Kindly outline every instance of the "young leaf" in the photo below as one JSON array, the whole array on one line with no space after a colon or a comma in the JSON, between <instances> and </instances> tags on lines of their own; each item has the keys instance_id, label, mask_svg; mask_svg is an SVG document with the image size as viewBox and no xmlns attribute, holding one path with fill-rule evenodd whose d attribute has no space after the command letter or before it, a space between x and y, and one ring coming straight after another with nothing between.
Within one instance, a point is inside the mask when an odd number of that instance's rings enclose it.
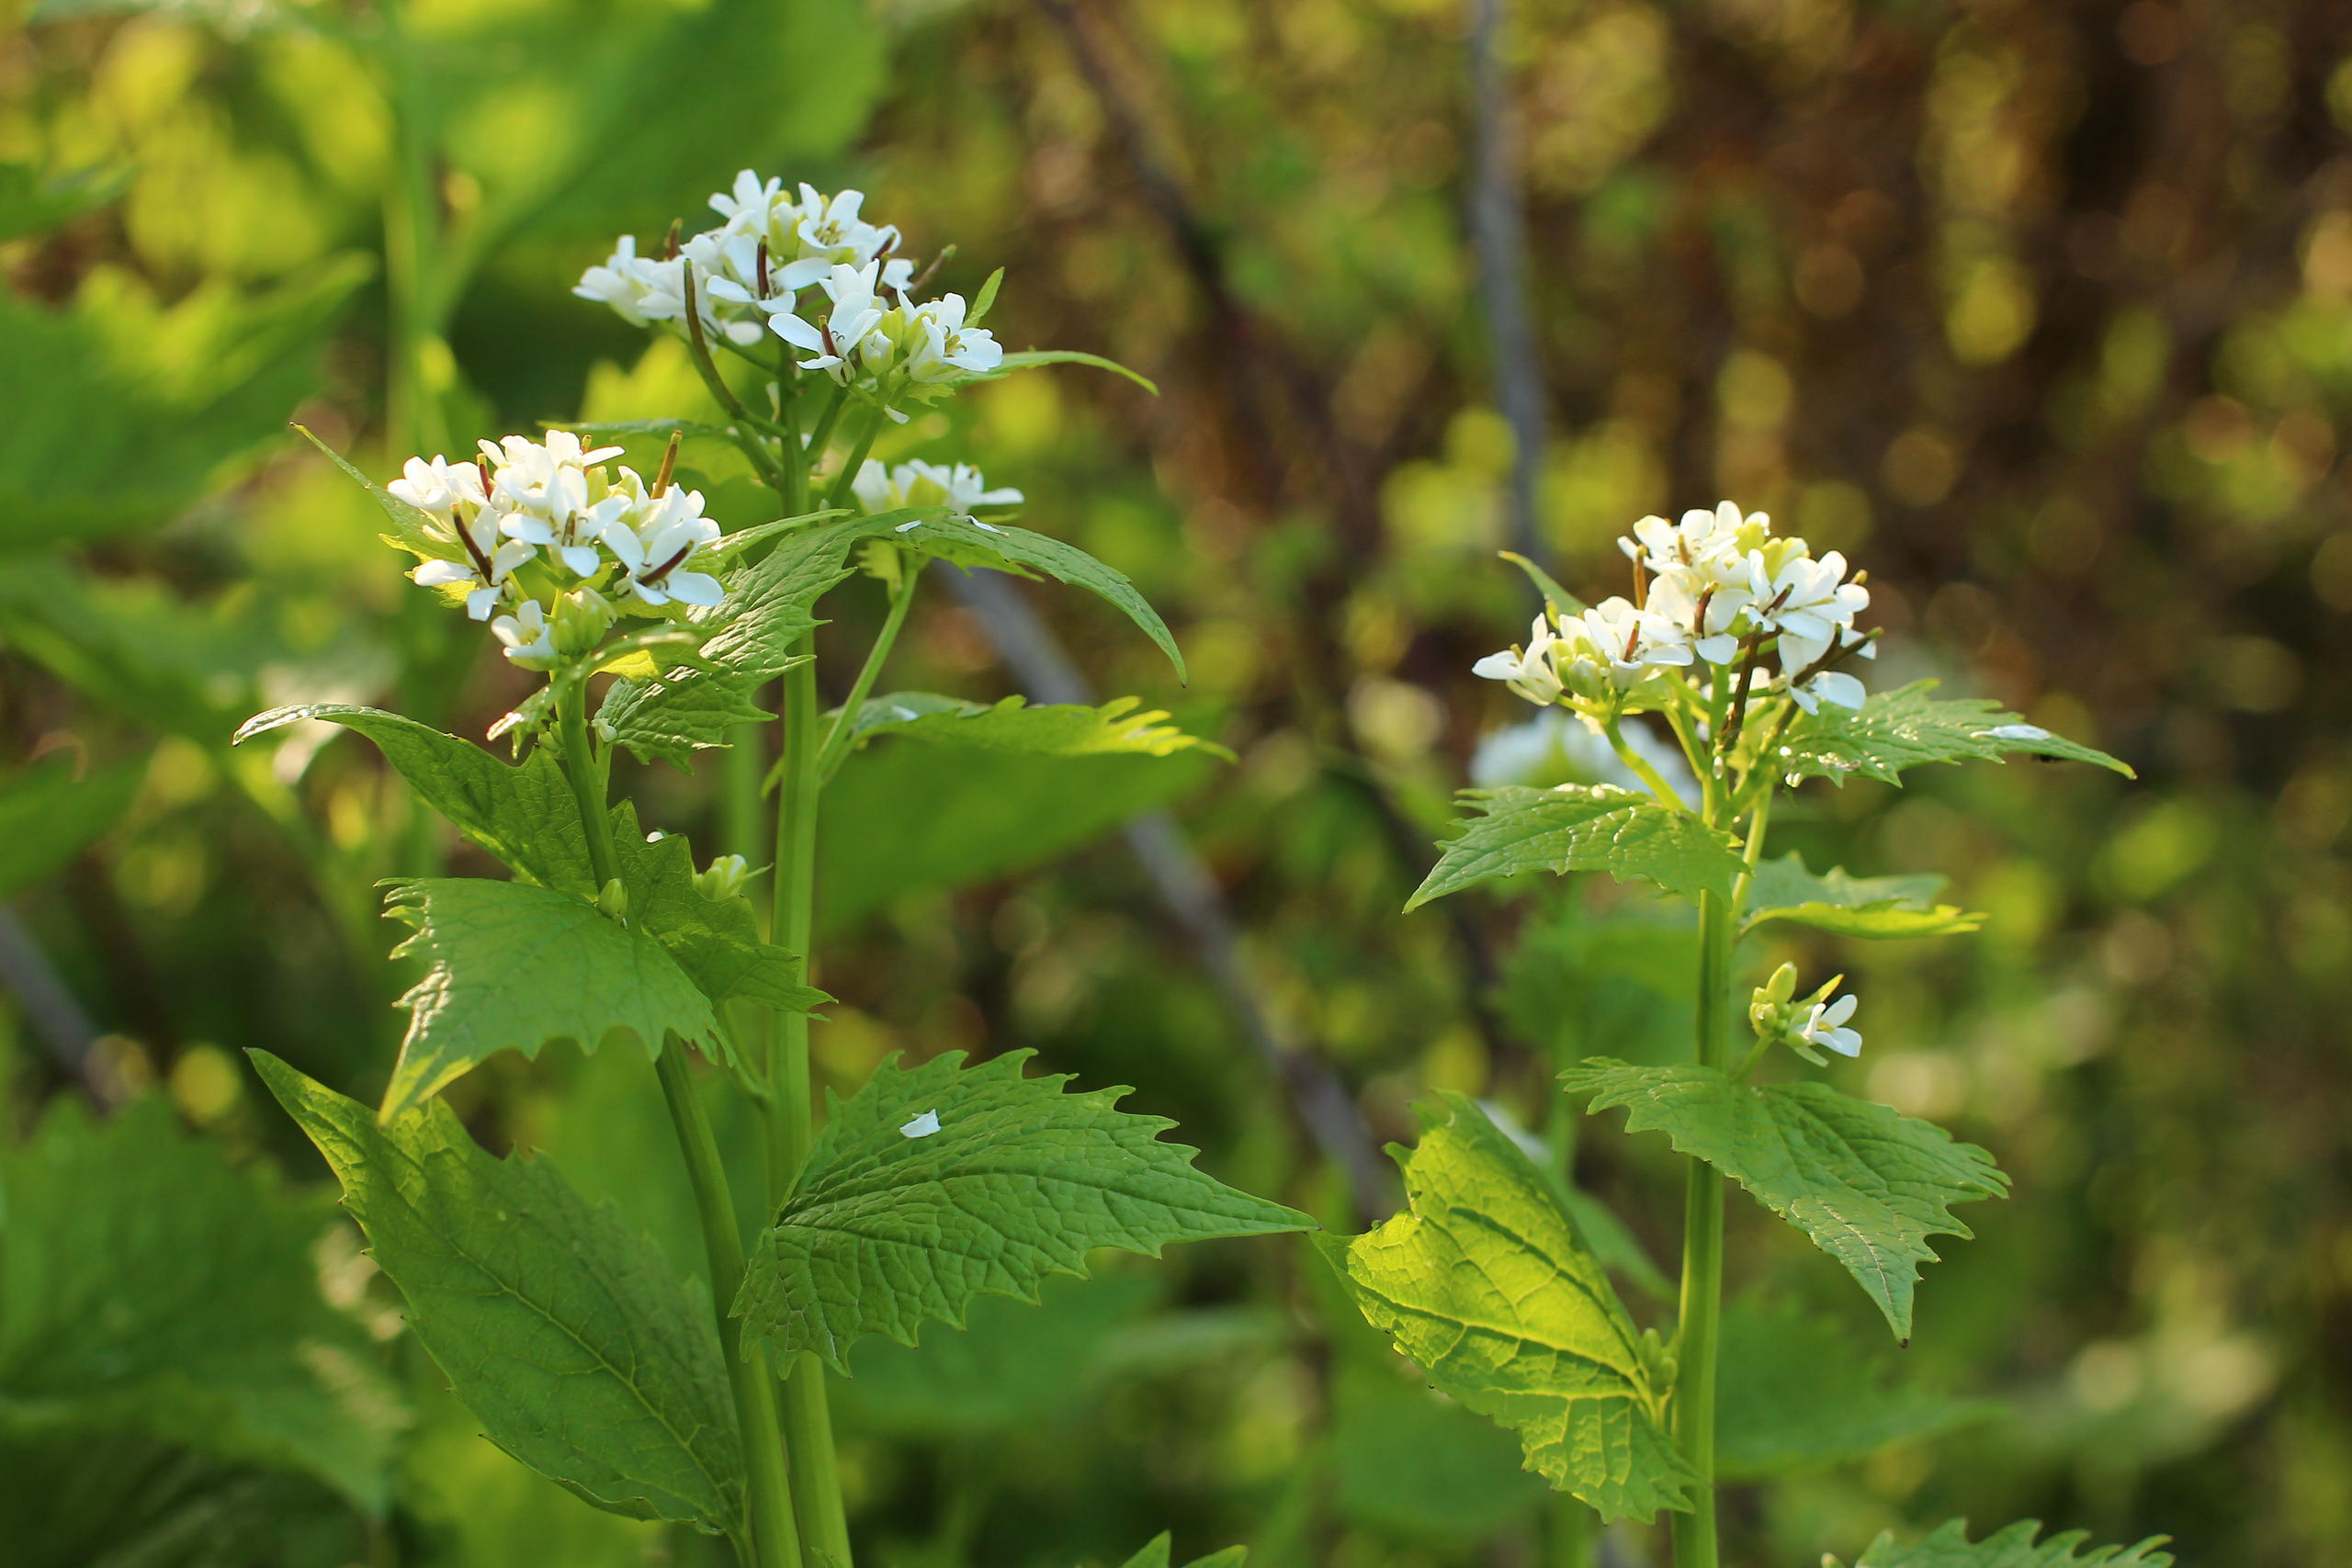
<instances>
[{"instance_id":1,"label":"young leaf","mask_svg":"<svg viewBox=\"0 0 2352 1568\"><path fill-rule=\"evenodd\" d=\"M773 677L766 669L713 671L680 665L658 678L626 678L614 681L598 707L595 723L609 743L624 747L643 761L663 761L682 769L689 769L693 752L729 745L740 727L775 717L755 700L758 688Z\"/></svg>"},{"instance_id":2,"label":"young leaf","mask_svg":"<svg viewBox=\"0 0 2352 1568\"><path fill-rule=\"evenodd\" d=\"M1954 1141L1939 1128L1815 1082L1751 1086L1734 1082L1717 1069L1691 1065L1643 1067L1595 1057L1560 1076L1568 1092L1594 1094L1588 1111L1628 1108L1628 1132L1663 1130L1677 1149L1713 1165L1843 1264L1879 1306L1899 1340L1908 1343L1917 1263L1937 1260L1925 1238L1940 1233L1968 1238L1972 1233L1950 1213L1950 1204L2004 1195L2008 1181L1984 1149Z\"/></svg>"},{"instance_id":3,"label":"young leaf","mask_svg":"<svg viewBox=\"0 0 2352 1568\"><path fill-rule=\"evenodd\" d=\"M1231 759L1226 749L1185 733L1164 721L1170 716L1160 710L1137 711L1141 699L1123 696L1094 707L1082 705L1028 705L1022 696L1008 697L992 705L928 693L899 693L867 700L853 723L852 733L860 744L875 735L894 734L931 742L1058 757L1124 753L1163 757L1195 748Z\"/></svg>"},{"instance_id":4,"label":"young leaf","mask_svg":"<svg viewBox=\"0 0 2352 1568\"><path fill-rule=\"evenodd\" d=\"M232 737L232 745L299 722L320 721L342 726L368 738L425 802L452 823L463 835L538 886L592 899L598 889L573 795L551 751L535 748L519 766L507 764L481 748L400 715L355 705L316 704L276 708L247 720Z\"/></svg>"},{"instance_id":5,"label":"young leaf","mask_svg":"<svg viewBox=\"0 0 2352 1568\"><path fill-rule=\"evenodd\" d=\"M1115 361L1084 352L1066 350L1009 352L1003 355L996 375L1018 369L1055 364L1078 364L1109 371L1125 378L1156 396L1159 389L1154 382Z\"/></svg>"},{"instance_id":6,"label":"young leaf","mask_svg":"<svg viewBox=\"0 0 2352 1568\"><path fill-rule=\"evenodd\" d=\"M7 897L58 870L113 827L129 807L147 771L144 758L96 769L81 777L74 756L61 754L39 762L0 785L0 898Z\"/></svg>"},{"instance_id":7,"label":"young leaf","mask_svg":"<svg viewBox=\"0 0 2352 1568\"><path fill-rule=\"evenodd\" d=\"M2129 777L2137 776L2129 765L2103 752L2058 737L1985 699L1933 700L1929 694L1939 682L1928 679L1895 690L1872 694L1859 710L1824 705L1817 713L1798 718L1767 765L1787 777L1825 777L1838 784L1856 774L1898 784L1901 771L1920 764L1979 760L2000 761L2005 755L2020 753L2097 764Z\"/></svg>"},{"instance_id":8,"label":"young leaf","mask_svg":"<svg viewBox=\"0 0 2352 1568\"><path fill-rule=\"evenodd\" d=\"M1891 1533L1883 1533L1856 1563L1854 1568L2170 1568L2176 1559L2159 1549L2168 1538L2153 1536L2129 1548L2108 1546L2080 1553L2088 1532L2074 1530L2036 1542L2040 1521L2018 1521L1975 1543L1967 1542L1964 1520L1951 1520L1916 1546L1898 1549ZM1834 1568L1834 1560L1825 1558L1825 1563Z\"/></svg>"},{"instance_id":9,"label":"young leaf","mask_svg":"<svg viewBox=\"0 0 2352 1568\"><path fill-rule=\"evenodd\" d=\"M1444 1093L1430 1111L1419 1146L1402 1156L1409 1209L1366 1235L1321 1243L1366 1316L1445 1393L1518 1433L1528 1466L1610 1517L1651 1517L1657 1508L1687 1509L1695 1478L1661 1424L1664 1392L1655 1384L1638 1336L1593 1256L1527 1156L1465 1097Z\"/></svg>"},{"instance_id":10,"label":"young leaf","mask_svg":"<svg viewBox=\"0 0 2352 1568\"><path fill-rule=\"evenodd\" d=\"M390 494L302 424L291 426L345 476L365 488L390 525L390 533L381 536L387 544L424 559L460 559L461 548L454 537L445 538L442 524L434 515Z\"/></svg>"},{"instance_id":11,"label":"young leaf","mask_svg":"<svg viewBox=\"0 0 2352 1568\"><path fill-rule=\"evenodd\" d=\"M0 1190L6 1191L6 1247L0 1249L0 1432L22 1431L52 1445L66 1432L137 1434L235 1463L312 1475L369 1512L387 1505L394 1440L407 1419L363 1328L322 1299L314 1247L334 1219L312 1198L288 1194L262 1170L231 1170L222 1145L186 1134L164 1100L143 1097L97 1123L69 1097L58 1099L29 1142L0 1150Z\"/></svg>"},{"instance_id":12,"label":"young leaf","mask_svg":"<svg viewBox=\"0 0 2352 1568\"><path fill-rule=\"evenodd\" d=\"M986 567L1026 577L1041 572L1069 585L1084 588L1118 608L1159 647L1175 667L1180 681L1188 679L1183 659L1167 625L1124 574L1082 550L1054 538L1021 528L933 513L909 528L891 528L888 536L903 546L964 567Z\"/></svg>"},{"instance_id":13,"label":"young leaf","mask_svg":"<svg viewBox=\"0 0 2352 1568\"><path fill-rule=\"evenodd\" d=\"M384 1121L258 1050L252 1056L273 1093L329 1161L379 1264L405 1296L415 1332L492 1439L519 1461L601 1507L635 1517L688 1521L718 1533L741 1529L742 1484L735 1415L711 1314L681 1286L652 1243L624 1226L609 1206L590 1206L545 1158L493 1158L477 1145L444 1103Z\"/></svg>"},{"instance_id":14,"label":"young leaf","mask_svg":"<svg viewBox=\"0 0 2352 1568\"><path fill-rule=\"evenodd\" d=\"M1790 1305L1765 1305L1745 1298L1730 1303L1724 1314L1718 1356L1717 1475L1724 1481L1747 1482L1859 1460L1894 1443L1918 1440L1997 1417L2004 1408L1996 1401L1951 1399L1890 1384L1887 1366L1860 1348L1840 1324Z\"/></svg>"},{"instance_id":15,"label":"young leaf","mask_svg":"<svg viewBox=\"0 0 2352 1568\"><path fill-rule=\"evenodd\" d=\"M1568 784L1547 790L1518 786L1464 792L1461 799L1482 814L1465 821L1463 835L1441 844L1441 859L1405 907L1408 911L1430 900L1491 880L1541 869L1562 874L1574 871L1606 870L1622 882L1640 877L1688 897L1707 890L1727 895L1745 865L1732 837L1645 795L1613 786Z\"/></svg>"},{"instance_id":16,"label":"young leaf","mask_svg":"<svg viewBox=\"0 0 2352 1568\"><path fill-rule=\"evenodd\" d=\"M1583 601L1565 589L1542 567L1525 556L1510 551L1498 552L1501 558L1518 566L1529 579L1545 603L1563 617L1580 615L1587 607Z\"/></svg>"},{"instance_id":17,"label":"young leaf","mask_svg":"<svg viewBox=\"0 0 2352 1568\"><path fill-rule=\"evenodd\" d=\"M1980 930L1984 916L1933 902L1945 879L1936 874L1857 878L1838 867L1818 877L1807 870L1797 852L1759 864L1751 886L1744 933L1773 919L1808 925L1837 934L1860 938L1894 938L1960 933Z\"/></svg>"},{"instance_id":18,"label":"young leaf","mask_svg":"<svg viewBox=\"0 0 2352 1568\"><path fill-rule=\"evenodd\" d=\"M412 1017L382 1108L387 1122L418 1106L488 1056L510 1048L533 1058L547 1042L570 1039L590 1052L615 1037L633 1037L655 1056L672 1033L718 1054L728 1049L707 996L663 946L646 931L626 928L578 897L525 884L463 877L399 881L387 897L388 913L418 928L393 953L428 964L428 973L398 1002Z\"/></svg>"},{"instance_id":19,"label":"young leaf","mask_svg":"<svg viewBox=\"0 0 2352 1568\"><path fill-rule=\"evenodd\" d=\"M805 1012L831 999L824 992L799 984L800 965L793 954L761 940L754 910L741 893L723 898L710 898L695 886L691 845L681 835L640 834L633 803L624 802L613 809L614 834L623 881L629 893L629 927L653 936L713 1002L742 999L780 1010Z\"/></svg>"},{"instance_id":20,"label":"young leaf","mask_svg":"<svg viewBox=\"0 0 2352 1568\"><path fill-rule=\"evenodd\" d=\"M858 1337L877 1332L911 1345L925 1320L960 1325L980 1294L1008 1294L1034 1303L1047 1275L1085 1273L1088 1252L1108 1247L1156 1256L1167 1242L1313 1229L1309 1217L1225 1186L1192 1167L1193 1149L1158 1140L1170 1122L1114 1109L1125 1089L1065 1093L1069 1076L1022 1077L1029 1051L1015 1051L967 1069L955 1052L909 1070L887 1060L853 1098L830 1103L824 1128L773 1225L763 1235L734 1307L750 1335L772 1339L782 1360L809 1349L837 1370Z\"/></svg>"}]
</instances>

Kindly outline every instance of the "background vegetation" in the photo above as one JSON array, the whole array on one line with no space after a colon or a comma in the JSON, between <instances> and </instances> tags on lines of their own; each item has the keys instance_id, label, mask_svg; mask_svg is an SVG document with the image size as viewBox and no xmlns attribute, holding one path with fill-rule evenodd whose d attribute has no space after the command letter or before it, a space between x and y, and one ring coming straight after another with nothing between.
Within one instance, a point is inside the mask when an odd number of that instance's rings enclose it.
<instances>
[{"instance_id":1,"label":"background vegetation","mask_svg":"<svg viewBox=\"0 0 2352 1568\"><path fill-rule=\"evenodd\" d=\"M0 1534L41 1564L694 1562L701 1548L587 1509L476 1438L322 1197L323 1172L239 1055L259 1045L363 1098L389 1071L399 986L366 884L446 853L369 751L347 741L231 754L235 722L283 700L382 700L479 735L520 679L396 576L361 495L283 430L295 416L372 469L547 420L694 412L702 396L684 358L564 291L620 231L652 237L742 166L866 191L967 292L1001 262L1001 338L1107 353L1159 380L1160 398L1074 369L993 384L897 436L904 455L987 457L1038 527L1125 567L1179 626L1193 686L1090 602L1052 605L1059 637L1238 757L1127 773L1113 759L942 778L916 749L874 757L827 826L824 1063L847 1077L884 1054L1024 1047L1177 1120L1219 1176L1346 1221L1382 1192L1317 1145L1411 1136L1410 1100L1432 1086L1479 1093L1542 1130L1553 1054L1670 1050L1680 936L1616 894L1399 913L1481 738L1526 711L1467 671L1533 607L1495 549L1531 543L1566 582L1615 587L1613 536L1636 515L1736 497L1868 566L1893 672L1932 672L2132 760L2143 779L2024 765L1807 794L1779 841L1867 874L1961 866L1951 897L1992 918L1965 942L1837 953L1871 1000L1849 1086L1988 1145L2018 1183L1929 1273L1894 1400L1867 1386L1868 1309L1797 1239L1733 1202L1734 1292L1820 1323L1823 1368L1747 1391L1854 1431L1851 1461L1736 1493L1727 1524L1737 1561L1793 1564L1955 1514L2177 1536L2184 1562L2255 1568L2352 1559L2352 13L2326 3L1521 0L1491 36L1504 184L1523 204L1527 332L1495 334L1474 231L1478 12L1443 0L792 0L282 8L265 0L132 6L52 0L0 45L0 736L5 1215L0 1242ZM1246 1540L1267 1566L1532 1562L1543 1500L1498 1439L1341 1329L1303 1245L1201 1247L865 1360L843 1397L852 1510L874 1562L1045 1564L1112 1558L1173 1520L1181 1553ZM499 1061L450 1091L486 1144L539 1145L697 1267L689 1215L639 1062ZM941 595L919 611L893 680L981 696L1021 689L979 611ZM341 1368L339 1414L239 1406L230 1342L265 1328ZM1170 906L1114 827L1170 796L1222 900ZM1577 1174L1670 1262L1668 1168L1586 1150ZM704 827L709 771L635 784L671 825ZM1543 440L1515 443L1498 384L1532 363ZM711 468L712 513L739 526L753 487ZM327 1294L266 1283L311 1244Z\"/></svg>"}]
</instances>

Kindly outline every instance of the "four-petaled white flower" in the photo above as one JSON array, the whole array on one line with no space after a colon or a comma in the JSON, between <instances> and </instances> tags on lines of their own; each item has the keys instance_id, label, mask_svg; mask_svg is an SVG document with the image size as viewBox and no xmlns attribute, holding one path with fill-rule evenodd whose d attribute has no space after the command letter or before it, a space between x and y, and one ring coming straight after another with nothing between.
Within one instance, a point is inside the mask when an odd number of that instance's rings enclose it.
<instances>
[{"instance_id":1,"label":"four-petaled white flower","mask_svg":"<svg viewBox=\"0 0 2352 1568\"><path fill-rule=\"evenodd\" d=\"M491 623L491 631L504 647L505 657L518 664L533 668L551 668L558 657L553 639L553 626L544 606L537 600L526 600L510 615L500 615Z\"/></svg>"},{"instance_id":2,"label":"four-petaled white flower","mask_svg":"<svg viewBox=\"0 0 2352 1568\"><path fill-rule=\"evenodd\" d=\"M1819 660L1843 634L1851 631L1856 615L1870 604L1869 591L1859 583L1844 581L1846 563L1840 552L1831 551L1817 560L1794 553L1774 570L1768 567L1766 555L1758 550L1749 555L1749 591L1762 623L1779 634L1779 658L1784 673L1792 677Z\"/></svg>"},{"instance_id":3,"label":"four-petaled white flower","mask_svg":"<svg viewBox=\"0 0 2352 1568\"><path fill-rule=\"evenodd\" d=\"M1547 706L1560 700L1566 689L1554 658L1564 645L1547 612L1534 617L1527 645L1485 656L1473 668L1473 673L1482 678L1504 682L1514 694L1541 706Z\"/></svg>"},{"instance_id":4,"label":"four-petaled white flower","mask_svg":"<svg viewBox=\"0 0 2352 1568\"><path fill-rule=\"evenodd\" d=\"M967 304L961 296L952 293L913 308L912 316L921 333L907 358L906 371L913 380L925 385L958 381L992 371L1001 364L1004 353L989 330L966 324Z\"/></svg>"},{"instance_id":5,"label":"four-petaled white flower","mask_svg":"<svg viewBox=\"0 0 2352 1568\"><path fill-rule=\"evenodd\" d=\"M1858 1056L1863 1041L1860 1032L1845 1025L1857 1010L1858 998L1850 993L1833 1000L1815 1000L1803 1023L1797 1026L1794 1038L1804 1044L1822 1048L1850 1058Z\"/></svg>"},{"instance_id":6,"label":"four-petaled white flower","mask_svg":"<svg viewBox=\"0 0 2352 1568\"><path fill-rule=\"evenodd\" d=\"M838 264L819 283L831 306L821 329L808 322L788 307L771 310L769 328L792 345L812 352L812 357L798 362L802 369L825 370L838 381L846 382L854 376L885 312L877 295L880 280L880 264L869 263L860 268Z\"/></svg>"}]
</instances>

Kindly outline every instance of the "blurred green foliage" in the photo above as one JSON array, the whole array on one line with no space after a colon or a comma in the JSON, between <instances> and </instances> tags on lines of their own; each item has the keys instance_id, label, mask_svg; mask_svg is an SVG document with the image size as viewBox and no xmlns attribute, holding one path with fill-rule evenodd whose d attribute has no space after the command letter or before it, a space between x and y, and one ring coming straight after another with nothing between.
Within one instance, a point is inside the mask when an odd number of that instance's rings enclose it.
<instances>
[{"instance_id":1,"label":"blurred green foliage","mask_svg":"<svg viewBox=\"0 0 2352 1568\"><path fill-rule=\"evenodd\" d=\"M492 1564L716 1560L599 1513L513 1466L445 1393L346 1228L272 1184L324 1176L237 1055L263 1046L362 1099L382 1089L398 1032L368 883L474 851L429 840L400 784L363 748L305 732L270 756L229 751L230 729L271 703L383 701L477 736L515 694L513 674L398 577L364 496L297 441L272 434L298 416L381 474L542 420L707 412L689 367L564 291L617 231L652 238L741 166L866 190L970 293L1001 261L1007 344L1091 348L1138 367L1159 400L1085 371L1005 380L890 436L889 455L985 458L1033 528L1081 545L1134 577L1178 628L1193 684L1092 600L1052 601L1057 629L1121 694L1186 705L1228 765L1010 759L944 779L915 744L854 757L827 847L822 1069L1029 1045L1091 1085L1130 1081L1227 1179L1343 1219L1337 1182L1110 829L1181 790L1183 822L1231 903L1244 969L1281 1027L1327 1057L1381 1137L1411 1135L1408 1102L1432 1088L1483 1096L1565 1144L1555 1058L1673 1059L1690 936L1603 888L1399 916L1479 739L1525 710L1467 673L1532 610L1505 545L1511 441L1464 221L1472 107L1452 0L446 0L367 8L232 1L35 6L0 48L0 817L11 952L40 954L87 1032L8 974L0 1532L29 1562ZM1743 1490L1726 1514L1739 1561L1854 1557L1880 1529L2035 1516L2128 1541L2155 1529L2191 1563L2300 1566L2352 1557L2352 16L2321 2L1963 6L1829 0L1521 0L1502 34L1552 432L1537 487L1545 563L1571 590L1619 592L1611 539L1634 517L1731 493L1871 571L1889 637L1874 685L1919 676L1996 699L2137 766L2140 783L2013 763L1901 789L1808 785L1772 852L1864 876L1943 870L1982 933L1934 945L1768 927L1743 954L1842 967L1870 998L1849 1087L1996 1152L2016 1198L1945 1252L1886 1396L1856 1362L1852 1426L1909 1437ZM1169 1519L1178 1557L1252 1543L1252 1563L1349 1568L1528 1561L1544 1507L1504 1443L1351 1337L1302 1248L1227 1246L861 1353L844 1397L851 1506L873 1561L912 1564L1118 1562ZM187 1447L199 1385L126 1414L6 1350L71 1299L36 1260L58 1219L44 1150L130 1139L158 1163L101 1160L74 1235L142 1236L100 1225L161 1181L173 1200L247 1210L268 1262L206 1289L179 1258L241 1257L184 1236L152 1284L296 1320L382 1402L384 1447L363 1484L355 1452ZM550 1149L591 1199L612 1198L686 1273L697 1268L689 1206L639 1065L619 1053L488 1065L451 1094L492 1146ZM1758 1309L1878 1354L1878 1327L1800 1238L1733 1207L1734 1280ZM1630 1229L1624 1248L1670 1259L1676 1184L1660 1139L1576 1151L1579 1184ZM977 621L941 592L917 611L894 685L989 697L1013 690ZM648 818L707 835L711 769L635 778ZM945 862L944 823L1035 832L1035 852ZM741 468L690 476L730 526L757 520ZM844 592L845 649L880 616L879 593ZM285 1283L299 1220L324 1294Z\"/></svg>"}]
</instances>

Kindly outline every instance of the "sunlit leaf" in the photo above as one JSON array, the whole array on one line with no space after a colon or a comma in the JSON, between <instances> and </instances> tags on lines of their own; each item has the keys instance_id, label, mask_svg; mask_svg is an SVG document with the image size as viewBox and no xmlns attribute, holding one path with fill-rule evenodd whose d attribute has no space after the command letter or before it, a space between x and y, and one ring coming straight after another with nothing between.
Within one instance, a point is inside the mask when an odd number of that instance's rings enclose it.
<instances>
[{"instance_id":1,"label":"sunlit leaf","mask_svg":"<svg viewBox=\"0 0 2352 1568\"><path fill-rule=\"evenodd\" d=\"M1978 760L1999 761L2008 754L2023 754L2092 763L2132 778L2131 766L2106 753L2054 735L1985 699L1934 700L1930 694L1939 682L1928 679L1892 691L1872 694L1858 711L1824 704L1816 714L1799 716L1765 766L1791 777L1823 777L1838 784L1857 775L1896 784L1903 770L1922 764Z\"/></svg>"},{"instance_id":2,"label":"sunlit leaf","mask_svg":"<svg viewBox=\"0 0 2352 1568\"><path fill-rule=\"evenodd\" d=\"M1914 1547L1896 1547L1891 1532L1881 1535L1856 1563L1854 1568L2169 1568L2175 1558L2159 1549L2168 1538L2151 1537L2129 1548L2110 1546L2083 1551L2087 1531L2070 1531L2036 1542L2040 1522L2020 1520L1973 1544L1967 1541L1964 1520L1951 1520Z\"/></svg>"},{"instance_id":3,"label":"sunlit leaf","mask_svg":"<svg viewBox=\"0 0 2352 1568\"><path fill-rule=\"evenodd\" d=\"M1984 917L1934 901L1945 879L1936 874L1856 878L1838 867L1818 876L1809 872L1797 852L1759 863L1750 888L1746 930L1752 931L1769 921L1782 920L1857 938L1894 938L1962 933L1979 930Z\"/></svg>"},{"instance_id":4,"label":"sunlit leaf","mask_svg":"<svg viewBox=\"0 0 2352 1568\"><path fill-rule=\"evenodd\" d=\"M1745 865L1732 837L1645 795L1612 786L1568 784L1547 790L1518 786L1464 793L1463 801L1480 814L1464 820L1464 833L1441 844L1441 859L1408 903L1408 911L1433 899L1487 882L1540 870L1558 874L1603 869L1623 882L1641 878L1689 897L1705 890L1727 895Z\"/></svg>"},{"instance_id":5,"label":"sunlit leaf","mask_svg":"<svg viewBox=\"0 0 2352 1568\"><path fill-rule=\"evenodd\" d=\"M1324 1245L1365 1315L1444 1393L1518 1434L1527 1465L1610 1517L1651 1517L1658 1508L1688 1508L1694 1478L1662 1424L1663 1396L1636 1332L1601 1269L1542 1176L1513 1142L1466 1098L1445 1093L1428 1112L1419 1145L1402 1157L1408 1209L1365 1235Z\"/></svg>"},{"instance_id":6,"label":"sunlit leaf","mask_svg":"<svg viewBox=\"0 0 2352 1568\"><path fill-rule=\"evenodd\" d=\"M1224 748L1187 734L1168 722L1165 710L1138 710L1140 698L1121 697L1096 706L1079 705L1029 705L1023 697L1012 696L991 705L925 693L898 693L869 699L862 707L851 731L861 742L874 736L897 735L925 742L1057 757L1139 753L1161 758L1196 748L1230 759Z\"/></svg>"}]
</instances>

